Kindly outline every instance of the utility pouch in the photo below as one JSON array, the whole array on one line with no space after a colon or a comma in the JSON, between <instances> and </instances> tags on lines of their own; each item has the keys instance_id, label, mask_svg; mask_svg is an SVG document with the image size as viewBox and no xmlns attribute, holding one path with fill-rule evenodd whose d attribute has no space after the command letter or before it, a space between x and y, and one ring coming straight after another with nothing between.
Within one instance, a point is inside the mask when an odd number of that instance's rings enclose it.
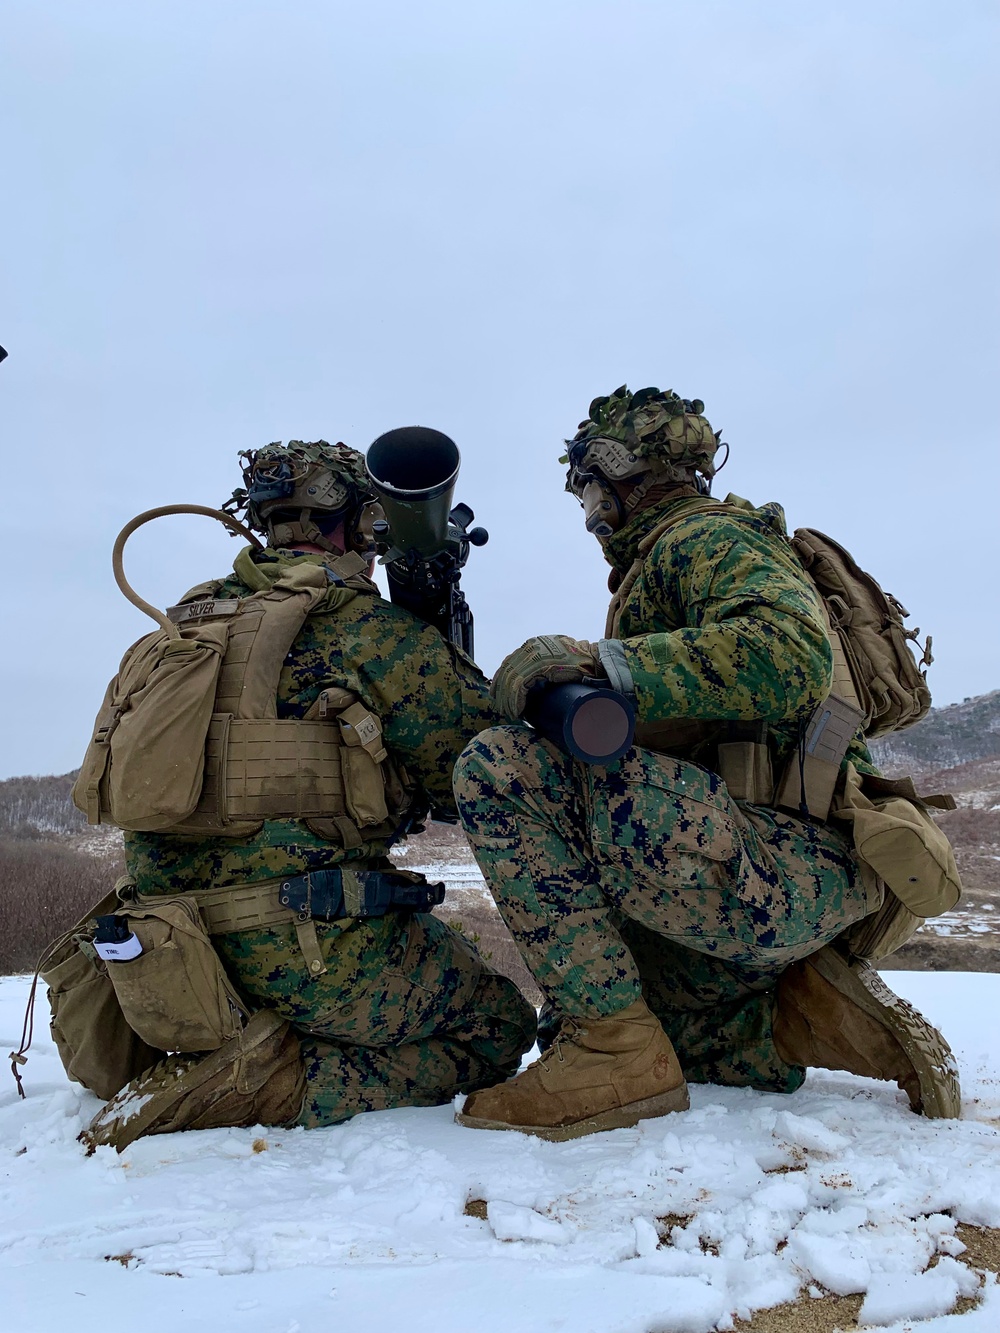
<instances>
[{"instance_id":1,"label":"utility pouch","mask_svg":"<svg viewBox=\"0 0 1000 1333\"><path fill-rule=\"evenodd\" d=\"M909 911L919 918L933 917L954 908L962 893L962 883L948 838L927 811L929 805L954 808L952 797L918 797L910 779L894 780L859 774L852 764L847 766L843 790L831 811L832 817L851 823L856 855L881 879Z\"/></svg>"},{"instance_id":2,"label":"utility pouch","mask_svg":"<svg viewBox=\"0 0 1000 1333\"><path fill-rule=\"evenodd\" d=\"M340 713L337 718L343 743L342 756L346 807L349 815L360 828L371 827L388 819L385 779L381 765L388 757L383 744L381 722L362 702L356 702Z\"/></svg>"},{"instance_id":3,"label":"utility pouch","mask_svg":"<svg viewBox=\"0 0 1000 1333\"><path fill-rule=\"evenodd\" d=\"M250 1014L227 976L206 931L198 907L192 899L184 895L173 897L146 897L122 906L118 912L142 945L142 952L130 961L108 961L107 971L128 1024L145 1042L172 1052L203 1052L215 1050L241 1030Z\"/></svg>"},{"instance_id":4,"label":"utility pouch","mask_svg":"<svg viewBox=\"0 0 1000 1333\"><path fill-rule=\"evenodd\" d=\"M774 798L774 805L796 816L807 816L822 821L828 817L840 774L841 764L853 738L865 719L862 711L835 695L831 695L817 708L808 724L802 744L789 758Z\"/></svg>"},{"instance_id":5,"label":"utility pouch","mask_svg":"<svg viewBox=\"0 0 1000 1333\"><path fill-rule=\"evenodd\" d=\"M132 831L156 831L173 826L192 812L197 805L204 778L205 746L229 626L212 623L178 630L154 632L129 651L107 693L73 791L73 800L93 824L107 821Z\"/></svg>"},{"instance_id":6,"label":"utility pouch","mask_svg":"<svg viewBox=\"0 0 1000 1333\"><path fill-rule=\"evenodd\" d=\"M745 738L731 735L731 739L718 744L718 772L725 783L730 796L737 801L758 805L768 805L772 802L774 784L771 757L766 738L768 728L762 723L753 727L754 734Z\"/></svg>"}]
</instances>

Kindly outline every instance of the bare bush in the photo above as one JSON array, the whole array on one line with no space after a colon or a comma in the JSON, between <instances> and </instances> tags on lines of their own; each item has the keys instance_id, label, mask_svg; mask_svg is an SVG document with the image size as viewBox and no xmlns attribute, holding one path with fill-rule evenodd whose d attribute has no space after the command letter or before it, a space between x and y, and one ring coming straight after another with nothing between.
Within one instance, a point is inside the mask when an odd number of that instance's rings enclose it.
<instances>
[{"instance_id":1,"label":"bare bush","mask_svg":"<svg viewBox=\"0 0 1000 1333\"><path fill-rule=\"evenodd\" d=\"M73 833L86 827L85 816L71 803L70 794L76 774L70 773L65 775L37 777L27 776L0 780L0 837L37 839L48 834Z\"/></svg>"},{"instance_id":2,"label":"bare bush","mask_svg":"<svg viewBox=\"0 0 1000 1333\"><path fill-rule=\"evenodd\" d=\"M122 870L121 863L113 858L96 858L53 841L0 839L0 974L32 970L46 945L83 916L90 907L109 892Z\"/></svg>"},{"instance_id":3,"label":"bare bush","mask_svg":"<svg viewBox=\"0 0 1000 1333\"><path fill-rule=\"evenodd\" d=\"M1000 846L1000 811L979 809L972 807L961 807L953 811L943 812L937 816L937 820L946 833L950 841L957 847L978 847L995 848Z\"/></svg>"}]
</instances>

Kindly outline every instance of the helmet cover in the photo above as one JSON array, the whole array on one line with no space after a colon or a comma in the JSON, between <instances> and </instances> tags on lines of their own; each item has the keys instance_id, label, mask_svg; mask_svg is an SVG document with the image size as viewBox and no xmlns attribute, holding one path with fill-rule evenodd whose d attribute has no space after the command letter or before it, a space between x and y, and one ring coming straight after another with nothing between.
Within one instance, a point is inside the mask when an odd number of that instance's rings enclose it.
<instances>
[{"instance_id":1,"label":"helmet cover","mask_svg":"<svg viewBox=\"0 0 1000 1333\"><path fill-rule=\"evenodd\" d=\"M715 433L704 416L704 402L684 399L671 390L663 391L651 386L632 393L623 385L610 395L596 398L591 403L587 420L583 421L560 461L570 464L566 488L578 496L595 475L611 483L651 473L666 482L688 483L695 472L709 482L716 472L714 461L722 432Z\"/></svg>"},{"instance_id":2,"label":"helmet cover","mask_svg":"<svg viewBox=\"0 0 1000 1333\"><path fill-rule=\"evenodd\" d=\"M246 525L274 540L274 528L288 526L274 520L294 516L311 524L312 514L326 519L349 515L374 498L361 453L340 442L333 444L323 441L308 442L293 440L286 445L276 441L256 450L240 451L244 486L237 489L225 507L229 512L244 510Z\"/></svg>"}]
</instances>

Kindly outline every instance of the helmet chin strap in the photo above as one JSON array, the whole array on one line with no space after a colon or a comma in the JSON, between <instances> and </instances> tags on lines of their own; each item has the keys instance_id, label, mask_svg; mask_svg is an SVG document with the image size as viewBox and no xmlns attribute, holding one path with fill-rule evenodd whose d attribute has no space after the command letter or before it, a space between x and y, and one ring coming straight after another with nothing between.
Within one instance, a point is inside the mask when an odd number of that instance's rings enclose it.
<instances>
[{"instance_id":1,"label":"helmet chin strap","mask_svg":"<svg viewBox=\"0 0 1000 1333\"><path fill-rule=\"evenodd\" d=\"M268 521L268 538L273 546L287 548L307 543L327 552L339 556L352 549L366 559L373 559L379 549L373 531L373 524L384 517L382 506L376 501L366 501L336 524L340 541L332 541L312 519L312 510L302 509L296 519L272 520Z\"/></svg>"}]
</instances>

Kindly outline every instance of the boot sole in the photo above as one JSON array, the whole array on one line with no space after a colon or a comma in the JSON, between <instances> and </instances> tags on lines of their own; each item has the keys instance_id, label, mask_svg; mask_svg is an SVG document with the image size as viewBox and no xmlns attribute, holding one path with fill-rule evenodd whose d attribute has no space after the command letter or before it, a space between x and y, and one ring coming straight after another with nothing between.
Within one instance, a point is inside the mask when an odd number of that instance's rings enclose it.
<instances>
[{"instance_id":1,"label":"boot sole","mask_svg":"<svg viewBox=\"0 0 1000 1333\"><path fill-rule=\"evenodd\" d=\"M634 1102L564 1126L544 1126L522 1125L457 1114L455 1118L457 1123L469 1128L519 1132L550 1141L564 1141L614 1129L633 1127L640 1121L690 1109L688 1087L684 1084L664 1094Z\"/></svg>"},{"instance_id":2,"label":"boot sole","mask_svg":"<svg viewBox=\"0 0 1000 1333\"><path fill-rule=\"evenodd\" d=\"M850 963L836 948L826 947L804 961L848 999L889 1030L899 1043L916 1071L920 1089L920 1106L913 1108L928 1118L961 1118L961 1093L957 1066L951 1049L941 1033L910 1004L892 991L882 980L876 969L861 959Z\"/></svg>"},{"instance_id":3,"label":"boot sole","mask_svg":"<svg viewBox=\"0 0 1000 1333\"><path fill-rule=\"evenodd\" d=\"M286 1022L272 1010L261 1010L254 1014L243 1031L215 1051L206 1055L188 1071L176 1080L172 1088L160 1090L150 1095L149 1100L132 1116L126 1121L115 1143L116 1151L120 1153L149 1131L157 1119L172 1112L184 1096L271 1037L273 1033ZM109 1108L105 1107L78 1137L91 1154L103 1141L95 1137L94 1130ZM233 1048L238 1041L239 1047L234 1055Z\"/></svg>"}]
</instances>

